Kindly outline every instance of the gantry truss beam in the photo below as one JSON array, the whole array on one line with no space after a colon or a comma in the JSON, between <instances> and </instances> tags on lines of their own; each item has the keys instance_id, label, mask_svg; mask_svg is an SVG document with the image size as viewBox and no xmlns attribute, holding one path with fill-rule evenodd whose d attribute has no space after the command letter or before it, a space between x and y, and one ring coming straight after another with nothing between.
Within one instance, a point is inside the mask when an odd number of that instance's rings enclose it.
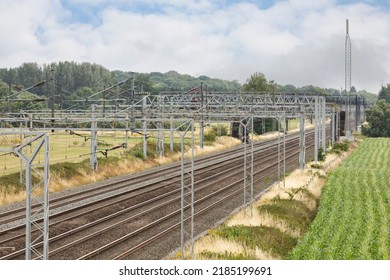
<instances>
[{"instance_id":1,"label":"gantry truss beam","mask_svg":"<svg viewBox=\"0 0 390 280\"><path fill-rule=\"evenodd\" d=\"M97 122L98 129L113 129L118 130L118 122L125 123L121 130L134 130L136 123L145 118L187 118L201 121L207 120L230 121L238 121L249 114L253 114L260 118L278 118L282 116L289 118L298 118L303 110L308 117L316 114L316 102L324 103L325 97L310 95L265 94L259 93L206 93L201 96L197 93L182 93L164 92L159 95L142 95L130 105L116 106L105 106L95 105L93 110L56 110L53 115L53 111L22 111L16 114L8 114L1 117L1 121L14 123L29 129L78 129L83 128L90 129L92 122ZM324 108L328 117L332 112L331 107Z\"/></svg>"}]
</instances>

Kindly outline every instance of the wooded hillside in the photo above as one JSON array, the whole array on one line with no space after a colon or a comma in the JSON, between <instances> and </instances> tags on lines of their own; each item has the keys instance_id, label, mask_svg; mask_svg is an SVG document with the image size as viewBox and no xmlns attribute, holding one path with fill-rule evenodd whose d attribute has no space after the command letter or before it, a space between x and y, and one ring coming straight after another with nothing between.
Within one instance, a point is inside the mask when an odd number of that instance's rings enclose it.
<instances>
[{"instance_id":1,"label":"wooded hillside","mask_svg":"<svg viewBox=\"0 0 390 280\"><path fill-rule=\"evenodd\" d=\"M34 63L25 63L18 67L8 69L4 68L0 69L0 112L15 111L22 109L43 109L51 106L52 95L54 98L55 107L63 109L71 108L75 109L83 107L87 101L110 99L130 99L130 81L113 88L113 86L133 76L135 83L135 92L145 91L155 95L162 91L183 90L188 90L194 87L198 87L202 84L210 90L221 92L235 92L245 90L246 84L242 85L237 81L230 81L203 76L195 77L185 74L180 74L174 70L166 73L155 72L147 73L134 73L116 70L111 71L100 65L86 62L80 63L67 61L41 65ZM263 79L269 84L269 91L299 93L340 94L340 90L319 88L311 85L298 88L293 85L279 85L273 81L268 82L262 74ZM368 103L376 103L377 96L363 90L358 92L353 88L356 94L365 97ZM107 88L111 90L99 93ZM35 102L27 102L22 100L27 100ZM248 78L247 85L251 80ZM7 101L13 99L12 103Z\"/></svg>"}]
</instances>

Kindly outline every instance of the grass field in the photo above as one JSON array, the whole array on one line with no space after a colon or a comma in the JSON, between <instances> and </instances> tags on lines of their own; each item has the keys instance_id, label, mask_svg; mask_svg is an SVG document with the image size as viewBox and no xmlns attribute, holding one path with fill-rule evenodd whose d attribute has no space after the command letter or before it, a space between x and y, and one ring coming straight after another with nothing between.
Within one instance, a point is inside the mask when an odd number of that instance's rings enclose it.
<instances>
[{"instance_id":1,"label":"grass field","mask_svg":"<svg viewBox=\"0 0 390 280\"><path fill-rule=\"evenodd\" d=\"M301 239L290 255L289 259L324 259L353 260L360 259L365 260L390 259L390 139L366 139L359 147L335 172L331 173L324 187L318 214L306 235Z\"/></svg>"},{"instance_id":2,"label":"grass field","mask_svg":"<svg viewBox=\"0 0 390 280\"><path fill-rule=\"evenodd\" d=\"M86 132L77 132L78 135L63 131L51 133L49 134L50 158L50 164L65 162L80 162L90 158L90 149L91 142L90 137L90 133ZM125 136L125 132L99 132L98 137L98 150L103 152L107 149L120 145L126 142ZM20 160L11 154L3 154L0 158L0 176L20 171ZM0 140L0 147L8 148L10 143L14 145L20 143L19 135L15 134L10 136L3 136ZM129 149L138 143L142 143L142 139L140 135L136 134L132 135L129 132L128 145ZM108 156L120 156L124 151L123 147L118 149L108 151ZM106 157L102 153L98 152L98 157L102 158ZM43 160L42 156L38 155L37 161ZM174 142L180 142L180 139L176 138ZM165 142L169 142L169 138L167 138Z\"/></svg>"}]
</instances>

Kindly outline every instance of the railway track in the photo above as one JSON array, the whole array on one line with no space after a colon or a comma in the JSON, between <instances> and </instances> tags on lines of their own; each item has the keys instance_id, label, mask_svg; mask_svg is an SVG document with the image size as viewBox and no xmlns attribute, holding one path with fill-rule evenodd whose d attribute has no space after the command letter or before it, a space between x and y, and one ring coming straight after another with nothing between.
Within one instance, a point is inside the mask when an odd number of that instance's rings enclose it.
<instances>
[{"instance_id":1,"label":"railway track","mask_svg":"<svg viewBox=\"0 0 390 280\"><path fill-rule=\"evenodd\" d=\"M129 191L140 189L154 181L165 182L177 177L180 169L180 163L176 163L168 166L140 173L130 177L96 187L86 189L82 189L76 193L69 194L56 198L50 198L50 208L52 211L65 205L71 205L93 198L97 200L102 196L114 197L115 196L121 195L126 187L131 187ZM205 170L214 165L233 160L237 157L241 156L243 152L241 147L236 147L225 152L202 157L196 160L196 170L202 169ZM15 221L24 219L25 215L25 206L0 213L0 224L4 225ZM267 148L273 145L275 140L269 140L254 144L254 152L256 153L260 149ZM286 142L287 146L293 136L286 136ZM32 210L37 207L41 207L41 205L32 205ZM0 226L0 234L2 233L2 229Z\"/></svg>"},{"instance_id":2,"label":"railway track","mask_svg":"<svg viewBox=\"0 0 390 280\"><path fill-rule=\"evenodd\" d=\"M50 201L52 214L50 215L49 252L50 259L121 259L125 258L148 259L159 259L171 251L178 247L180 231L178 230L180 218L180 187L178 165L174 164L152 172L145 172L123 180L103 186L93 194L88 190ZM195 163L195 225L194 232L198 234L210 227L243 203L243 166L243 147L229 150L224 153L198 158ZM277 148L274 140L254 144L254 195L261 193L276 176L277 164ZM0 252L0 259L24 259L24 241L23 222L0 231L0 247L16 247L15 251L10 254ZM296 133L286 136L286 163L287 169L296 167L299 150L299 143ZM22 208L0 216L2 223L14 223L21 220ZM314 144L313 132L308 132L306 138L309 156ZM79 206L61 210L63 206L77 204ZM96 198L80 205L80 201L85 201L92 197ZM161 252L157 254L159 246L163 246Z\"/></svg>"}]
</instances>

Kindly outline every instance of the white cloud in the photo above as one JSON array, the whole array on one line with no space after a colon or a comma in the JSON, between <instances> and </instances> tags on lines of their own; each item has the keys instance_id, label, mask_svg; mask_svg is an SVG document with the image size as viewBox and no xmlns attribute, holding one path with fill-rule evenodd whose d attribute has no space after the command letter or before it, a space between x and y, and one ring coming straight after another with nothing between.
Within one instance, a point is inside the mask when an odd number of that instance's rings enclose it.
<instances>
[{"instance_id":1,"label":"white cloud","mask_svg":"<svg viewBox=\"0 0 390 280\"><path fill-rule=\"evenodd\" d=\"M24 62L35 61L39 63L68 60L97 62L111 69L145 72L174 70L193 75L205 75L244 82L253 72L263 72L267 78L282 84L309 85L339 88L344 85L344 57L345 19L349 18L352 43L352 84L359 88L377 92L382 83L390 83L388 66L390 62L388 51L390 45L390 11L374 5L360 2L340 5L334 0L302 0L278 1L267 9L262 9L253 3L242 1L232 4L222 1L195 0L189 1L170 0L166 1L153 0L117 1L68 0L65 6L58 0L16 1L6 0L0 2L0 14L3 23L0 27L3 42L0 46L0 67L15 67ZM75 11L68 10L74 4L90 13L79 13L80 21L75 16ZM94 10L94 21L90 23L88 16Z\"/></svg>"}]
</instances>

